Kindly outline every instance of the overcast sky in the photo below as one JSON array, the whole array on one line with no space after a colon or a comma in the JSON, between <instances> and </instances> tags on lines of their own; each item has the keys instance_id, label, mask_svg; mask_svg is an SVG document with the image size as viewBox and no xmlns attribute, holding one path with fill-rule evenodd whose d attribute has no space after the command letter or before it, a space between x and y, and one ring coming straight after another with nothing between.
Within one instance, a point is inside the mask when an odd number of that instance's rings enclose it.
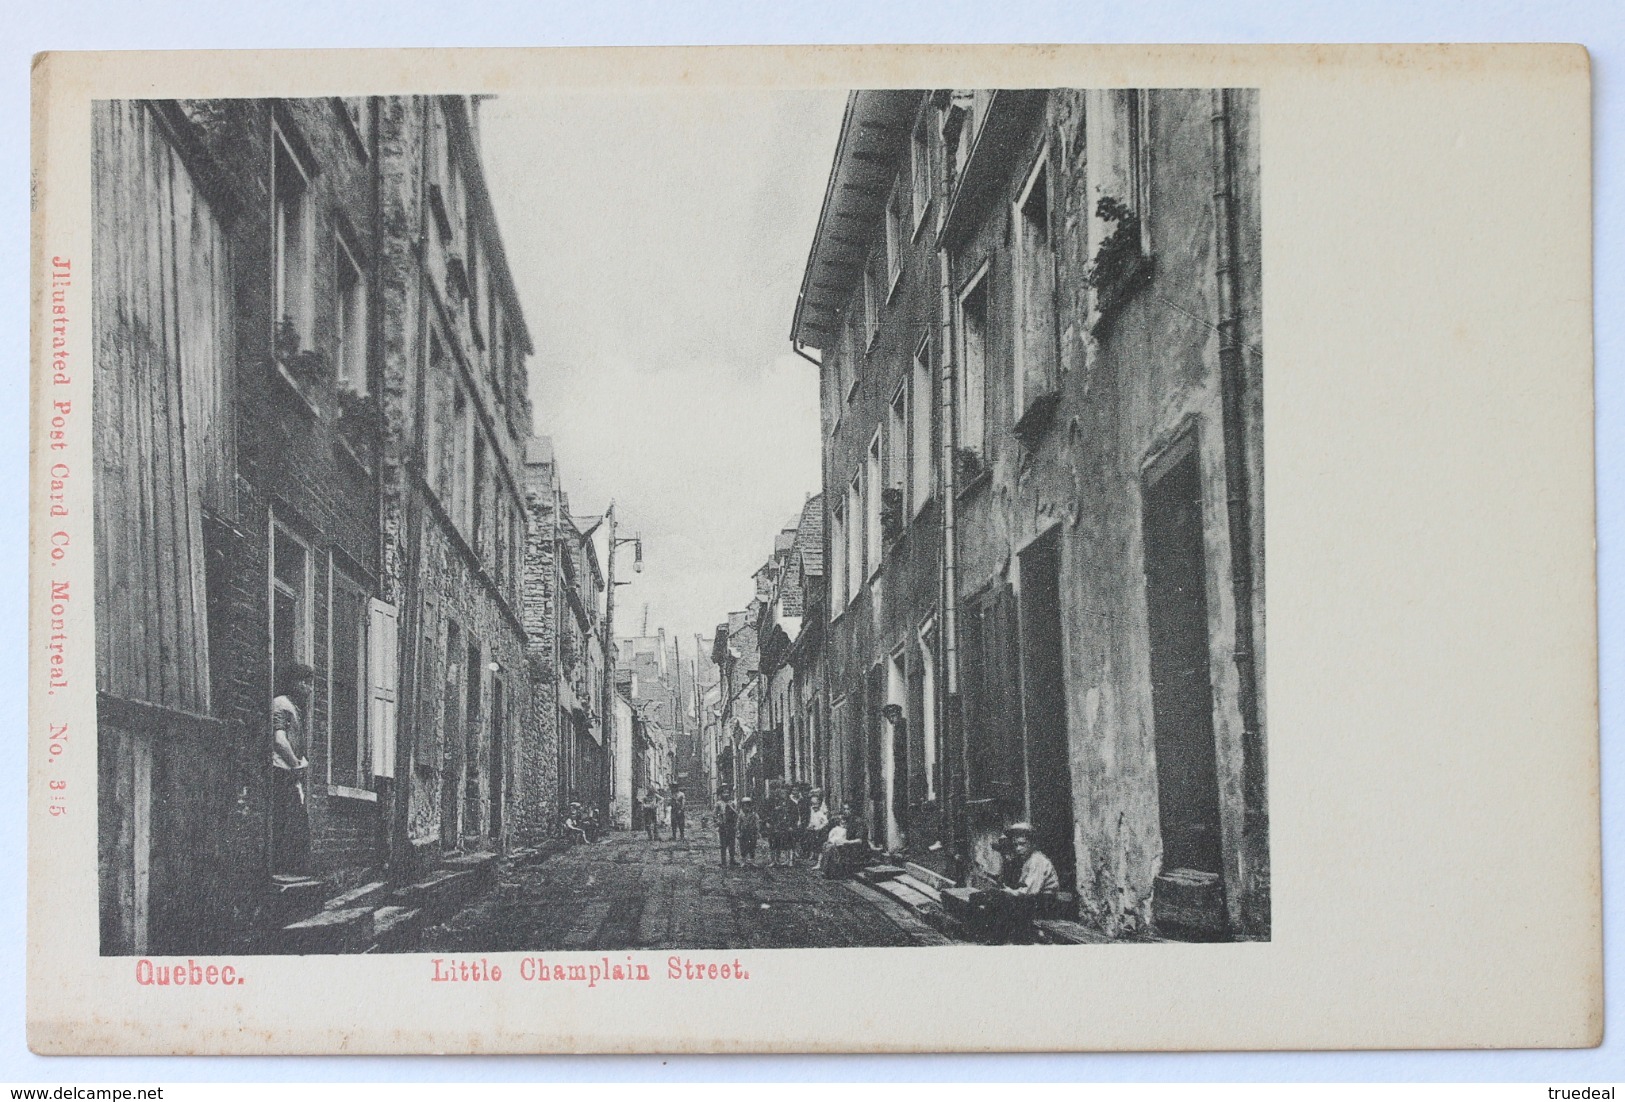
<instances>
[{"instance_id":1,"label":"overcast sky","mask_svg":"<svg viewBox=\"0 0 1625 1102\"><path fill-rule=\"evenodd\" d=\"M820 487L818 381L815 367L792 353L788 337L795 301L835 148L845 95L828 91L776 93L667 89L648 92L587 91L490 99L481 104L482 151L503 239L536 350L529 368L537 434L552 437L573 513L598 515L613 498L623 534L644 537L644 571L633 576L630 548L617 559L617 574L637 581L617 590L616 635L637 634L647 601L650 626L686 637L711 630L752 597L752 572L770 556L775 535Z\"/></svg>"}]
</instances>

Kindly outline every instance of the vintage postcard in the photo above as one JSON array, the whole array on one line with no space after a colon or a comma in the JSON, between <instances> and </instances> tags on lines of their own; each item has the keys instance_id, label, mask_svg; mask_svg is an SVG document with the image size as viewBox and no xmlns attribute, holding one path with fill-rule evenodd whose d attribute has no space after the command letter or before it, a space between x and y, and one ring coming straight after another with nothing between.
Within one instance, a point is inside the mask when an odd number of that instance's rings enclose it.
<instances>
[{"instance_id":1,"label":"vintage postcard","mask_svg":"<svg viewBox=\"0 0 1625 1102\"><path fill-rule=\"evenodd\" d=\"M657 1052L1583 1046L1600 1042L1602 1015L1591 395L1589 66L1577 46L825 48L42 55L35 70L28 1030L39 1053Z\"/></svg>"}]
</instances>

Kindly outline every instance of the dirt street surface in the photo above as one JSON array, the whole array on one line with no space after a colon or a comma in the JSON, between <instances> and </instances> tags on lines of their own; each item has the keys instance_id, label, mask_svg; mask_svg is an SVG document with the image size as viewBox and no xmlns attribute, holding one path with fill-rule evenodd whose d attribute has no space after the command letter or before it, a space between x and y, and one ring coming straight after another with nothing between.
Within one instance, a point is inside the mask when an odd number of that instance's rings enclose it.
<instances>
[{"instance_id":1,"label":"dirt street surface","mask_svg":"<svg viewBox=\"0 0 1625 1102\"><path fill-rule=\"evenodd\" d=\"M425 931L420 951L467 952L902 946L931 943L916 924L911 930L844 882L826 880L810 866L765 868L765 846L758 850L756 867L721 868L716 833L692 828L686 840L649 842L643 834L617 832L596 844L575 845L534 864L517 863L502 870L496 886L442 924Z\"/></svg>"}]
</instances>

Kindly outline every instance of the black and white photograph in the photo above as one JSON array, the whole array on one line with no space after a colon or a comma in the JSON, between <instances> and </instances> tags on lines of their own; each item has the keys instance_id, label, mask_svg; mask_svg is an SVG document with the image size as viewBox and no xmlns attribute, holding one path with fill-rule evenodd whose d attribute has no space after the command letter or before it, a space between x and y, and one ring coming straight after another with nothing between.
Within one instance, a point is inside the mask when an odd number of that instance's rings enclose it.
<instances>
[{"instance_id":1,"label":"black and white photograph","mask_svg":"<svg viewBox=\"0 0 1625 1102\"><path fill-rule=\"evenodd\" d=\"M103 955L428 953L453 973L481 954L517 953L544 970L551 953L1024 944L1057 946L1270 940L1259 95L1247 88L673 90L96 101L92 129L96 759L100 950Z\"/></svg>"}]
</instances>

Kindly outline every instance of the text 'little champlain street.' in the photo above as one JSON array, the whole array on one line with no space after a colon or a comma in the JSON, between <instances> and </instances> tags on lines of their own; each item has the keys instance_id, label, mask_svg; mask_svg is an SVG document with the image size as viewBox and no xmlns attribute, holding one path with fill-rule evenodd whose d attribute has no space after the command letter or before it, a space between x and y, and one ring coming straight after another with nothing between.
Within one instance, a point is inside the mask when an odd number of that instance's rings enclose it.
<instances>
[{"instance_id":1,"label":"text 'little champlain street.'","mask_svg":"<svg viewBox=\"0 0 1625 1102\"><path fill-rule=\"evenodd\" d=\"M606 983L651 981L658 975L667 980L692 981L713 981L750 980L750 974L738 957L726 962L703 961L680 955L666 956L663 974L628 953L623 960L612 962L607 955L588 962L550 960L539 956L527 956L521 960L517 971L521 981L583 983L590 988ZM468 959L435 957L430 960L432 982L502 982L507 974L500 964L490 962L488 958Z\"/></svg>"}]
</instances>

